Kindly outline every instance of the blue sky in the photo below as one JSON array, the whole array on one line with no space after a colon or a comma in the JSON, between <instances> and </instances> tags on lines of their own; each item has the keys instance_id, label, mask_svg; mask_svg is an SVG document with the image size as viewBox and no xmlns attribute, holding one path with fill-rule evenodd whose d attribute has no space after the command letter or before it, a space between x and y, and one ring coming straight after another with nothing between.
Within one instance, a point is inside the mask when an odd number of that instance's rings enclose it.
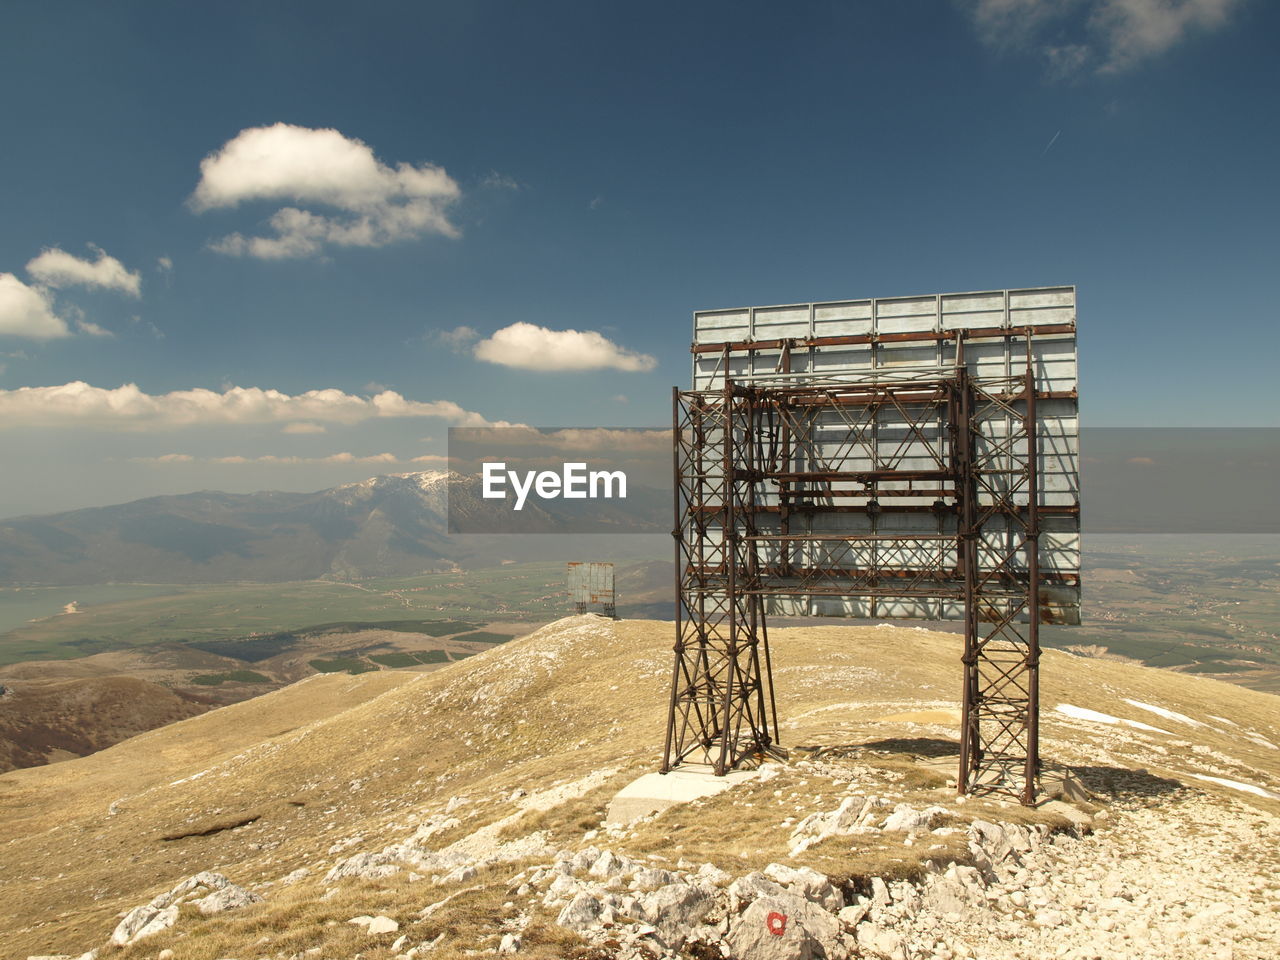
<instances>
[{"instance_id":1,"label":"blue sky","mask_svg":"<svg viewBox=\"0 0 1280 960\"><path fill-rule=\"evenodd\" d=\"M1076 283L1078 287L1083 420L1089 426L1275 426L1280 139L1277 116L1279 7L1261 0L978 0L966 3L271 3L7 3L0 77L7 94L0 168L0 416L7 453L0 471L0 517L198 489L313 489L378 473L437 467L450 424L511 421L548 425L661 425L669 415L669 386L687 384L690 313L697 308Z\"/></svg>"}]
</instances>

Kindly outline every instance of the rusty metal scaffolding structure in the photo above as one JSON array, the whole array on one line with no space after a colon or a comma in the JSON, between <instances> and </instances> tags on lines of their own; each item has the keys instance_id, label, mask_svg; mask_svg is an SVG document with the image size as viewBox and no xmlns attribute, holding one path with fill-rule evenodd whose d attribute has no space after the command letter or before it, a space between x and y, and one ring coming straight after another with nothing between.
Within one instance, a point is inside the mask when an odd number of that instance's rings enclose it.
<instances>
[{"instance_id":1,"label":"rusty metal scaffolding structure","mask_svg":"<svg viewBox=\"0 0 1280 960\"><path fill-rule=\"evenodd\" d=\"M617 619L614 566L613 562L591 562L569 561L567 565L568 592L576 614L584 614L594 606L600 606L603 616Z\"/></svg>"},{"instance_id":2,"label":"rusty metal scaffolding structure","mask_svg":"<svg viewBox=\"0 0 1280 960\"><path fill-rule=\"evenodd\" d=\"M1045 515L1078 517L1078 505L1042 505L1037 403L1061 398L1037 382L1033 339L1065 330L1043 327L955 332L951 365L917 370L873 370L836 376L790 375L789 354L801 342L723 344L722 387L673 393L677 616L675 655L662 771L687 763L706 763L720 775L748 758L774 751L780 743L765 612L788 597L857 599L866 616L894 616L895 605L935 603L941 618L964 618L959 791L1004 793L1031 804L1038 775L1039 623L1054 619L1043 586L1078 586L1078 574L1041 569L1040 534ZM964 361L967 340L1000 336L1008 349L1026 340L1026 368L977 376ZM781 352L776 376L731 376L730 351L771 347Z\"/></svg>"}]
</instances>

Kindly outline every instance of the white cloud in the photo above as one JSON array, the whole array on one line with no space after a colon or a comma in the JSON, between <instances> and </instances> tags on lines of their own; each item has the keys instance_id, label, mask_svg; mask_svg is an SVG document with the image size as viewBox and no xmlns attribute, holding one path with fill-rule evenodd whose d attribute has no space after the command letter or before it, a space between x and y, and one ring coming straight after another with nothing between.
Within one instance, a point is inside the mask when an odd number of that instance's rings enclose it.
<instances>
[{"instance_id":1,"label":"white cloud","mask_svg":"<svg viewBox=\"0 0 1280 960\"><path fill-rule=\"evenodd\" d=\"M654 369L658 363L654 357L620 347L596 331L553 330L526 322L518 322L499 330L475 346L473 352L478 359L503 366L542 371L612 369L631 372L640 372Z\"/></svg>"},{"instance_id":2,"label":"white cloud","mask_svg":"<svg viewBox=\"0 0 1280 960\"><path fill-rule=\"evenodd\" d=\"M0 336L15 336L33 339L50 339L68 336L69 330L66 321L54 313L52 301L46 292L38 288L29 286L11 273L0 273Z\"/></svg>"},{"instance_id":3,"label":"white cloud","mask_svg":"<svg viewBox=\"0 0 1280 960\"><path fill-rule=\"evenodd\" d=\"M56 247L46 248L26 265L27 272L39 283L54 288L78 285L119 291L135 297L140 296L141 274L126 269L120 261L94 245L89 248L97 253L97 259L92 261L79 258Z\"/></svg>"},{"instance_id":4,"label":"white cloud","mask_svg":"<svg viewBox=\"0 0 1280 960\"><path fill-rule=\"evenodd\" d=\"M292 396L273 389L230 387L221 392L200 388L150 396L131 383L112 389L97 388L79 380L58 386L21 388L0 391L0 427L92 427L129 430L176 428L195 425L287 423L301 421L348 424L389 417L431 417L462 426L512 426L504 421L493 422L448 400L422 402L409 400L390 390L371 397L359 397L334 389L314 390Z\"/></svg>"},{"instance_id":5,"label":"white cloud","mask_svg":"<svg viewBox=\"0 0 1280 960\"><path fill-rule=\"evenodd\" d=\"M272 126L245 129L201 162L201 179L189 202L195 212L234 207L250 201L292 201L298 204L318 204L341 211L336 217L286 205L269 218L273 235L248 237L236 232L210 245L218 252L270 259L307 257L320 253L326 245L376 247L433 233L454 238L460 234L445 212L460 196L460 188L443 168L427 163L416 166L402 162L391 168L377 159L369 145L331 129L312 129L278 122Z\"/></svg>"},{"instance_id":6,"label":"white cloud","mask_svg":"<svg viewBox=\"0 0 1280 960\"><path fill-rule=\"evenodd\" d=\"M1211 30L1223 25L1240 0L1106 0L1095 5L1090 25L1106 37L1109 49L1104 71L1120 70L1169 49L1189 33L1199 29Z\"/></svg>"},{"instance_id":7,"label":"white cloud","mask_svg":"<svg viewBox=\"0 0 1280 960\"><path fill-rule=\"evenodd\" d=\"M469 344L480 338L480 334L473 327L461 325L451 330L436 331L436 337L454 350L462 350Z\"/></svg>"},{"instance_id":8,"label":"white cloud","mask_svg":"<svg viewBox=\"0 0 1280 960\"><path fill-rule=\"evenodd\" d=\"M110 338L116 337L113 332L94 323L86 320L81 317L74 320L78 330L88 335L97 337Z\"/></svg>"},{"instance_id":9,"label":"white cloud","mask_svg":"<svg viewBox=\"0 0 1280 960\"><path fill-rule=\"evenodd\" d=\"M157 269L164 273L168 273L172 271L173 267L173 263L171 258L167 256L161 256L157 258Z\"/></svg>"},{"instance_id":10,"label":"white cloud","mask_svg":"<svg viewBox=\"0 0 1280 960\"><path fill-rule=\"evenodd\" d=\"M480 186L491 189L500 189L516 191L521 188L520 183L510 176L493 171L491 171L480 180Z\"/></svg>"},{"instance_id":11,"label":"white cloud","mask_svg":"<svg viewBox=\"0 0 1280 960\"><path fill-rule=\"evenodd\" d=\"M114 333L86 319L80 308L65 304L59 309L55 306L53 290L69 286L80 286L116 290L136 297L140 295L140 275L129 271L116 259L97 247L90 245L97 255L97 260L82 259L55 247L47 248L27 263L26 268L35 284L28 285L12 273L0 273L0 336L16 336L37 339L61 338L70 335L72 322L79 332L96 337L113 337Z\"/></svg>"},{"instance_id":12,"label":"white cloud","mask_svg":"<svg viewBox=\"0 0 1280 960\"><path fill-rule=\"evenodd\" d=\"M1195 32L1212 30L1223 26L1243 0L977 0L968 4L979 36L992 47L1033 50L1045 57L1050 75L1059 78L1074 74L1093 64L1099 73L1116 73L1161 54Z\"/></svg>"}]
</instances>

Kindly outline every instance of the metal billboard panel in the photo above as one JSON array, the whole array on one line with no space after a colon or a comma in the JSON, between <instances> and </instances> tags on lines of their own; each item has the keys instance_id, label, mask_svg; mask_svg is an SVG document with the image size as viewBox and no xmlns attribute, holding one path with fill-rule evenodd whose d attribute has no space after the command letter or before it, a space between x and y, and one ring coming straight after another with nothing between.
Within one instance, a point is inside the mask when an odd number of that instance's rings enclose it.
<instances>
[{"instance_id":1,"label":"metal billboard panel","mask_svg":"<svg viewBox=\"0 0 1280 960\"><path fill-rule=\"evenodd\" d=\"M951 375L962 365L978 389L1007 390L1031 364L1036 388L1037 503L1041 509L1040 572L1045 584L1041 599L1042 622L1077 623L1080 603L1079 458L1075 287L1064 286L697 311L694 315L693 390L714 391L727 380L761 387L923 381ZM868 501L866 496L827 497L823 506L843 511L791 517L789 533L868 536L939 534L945 540L902 542L893 564L877 558L879 567L955 566L956 516L929 515L933 493L913 494L913 481L886 478L874 487L875 499L892 506L877 513L855 512ZM912 424L910 412L881 409L872 428L877 435L862 459L848 456L845 442L852 425L836 410L816 416L809 432L815 458L839 459L844 470L862 471L888 466L902 472L927 471L950 444L943 423ZM769 597L765 609L774 614L923 619L962 619L964 603L937 597L796 596ZM1021 428L1016 415L996 403L976 411L975 454L998 467L1002 448ZM978 556L996 560L1017 534L996 517L983 526ZM778 495L762 488L756 502L766 510L778 507ZM997 488L979 492L979 509L992 505L1002 495ZM813 544L802 544L796 559L813 562Z\"/></svg>"}]
</instances>

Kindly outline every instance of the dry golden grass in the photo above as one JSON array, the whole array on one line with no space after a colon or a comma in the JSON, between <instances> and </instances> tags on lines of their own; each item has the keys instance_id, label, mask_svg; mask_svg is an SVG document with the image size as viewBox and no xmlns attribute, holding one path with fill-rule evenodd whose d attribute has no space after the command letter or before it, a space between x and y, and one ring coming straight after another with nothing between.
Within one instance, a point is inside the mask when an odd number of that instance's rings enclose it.
<instances>
[{"instance_id":1,"label":"dry golden grass","mask_svg":"<svg viewBox=\"0 0 1280 960\"><path fill-rule=\"evenodd\" d=\"M245 953L248 946L255 955L295 954L318 948L328 957L361 955L368 960L390 960L395 954L391 945L404 936L403 950L431 940L438 943L431 957L450 960L471 956L476 948L496 947L520 910L513 902L514 891L509 882L526 864L516 863L481 871L479 876L463 884L435 885L403 876L337 887L334 895L321 898L313 885L299 884L272 895L270 901L211 918L202 918L190 907L176 927L130 946L105 952L115 960L150 960L162 949L171 949L183 960L211 960ZM521 930L521 955L542 960L590 956L591 951L580 937L545 918L535 918ZM390 917L400 925L396 932L373 935L348 920L361 915ZM418 914L424 906L443 901L448 905L423 919Z\"/></svg>"},{"instance_id":2,"label":"dry golden grass","mask_svg":"<svg viewBox=\"0 0 1280 960\"><path fill-rule=\"evenodd\" d=\"M399 875L379 882L342 881L327 900L322 877L338 860L403 840L456 796L459 825L433 839L437 848L501 820L506 839L546 830L554 846L581 847L614 790L657 764L664 726L672 625L576 617L436 672L323 676L151 732L79 761L0 775L0 925L11 955L77 953L105 942L119 915L201 870L215 870L266 895L266 903L190 923L102 959L152 957L168 944L181 960L288 955L321 945L325 956L387 957L387 945L345 922L357 914L391 915L415 943L435 923L459 932L435 956L459 955L499 933L515 865L488 870L426 924L411 924L418 910L456 890ZM955 729L928 719L957 705L959 639L953 635L879 627L837 626L775 630L772 635L783 743L822 749L797 753L773 781L749 783L640 825L629 839L593 841L636 858L710 862L737 874L786 859L791 819L833 808L851 791L918 805L943 804L956 819L1044 820L1044 812L985 799L954 805L948 765L954 762ZM1280 804L1188 777L1195 771L1280 789L1280 753L1249 737L1280 743L1280 700L1219 682L1049 651L1043 658L1045 758L1079 767L1088 787L1114 794L1182 788L1248 801L1269 816L1280 812ZM850 836L825 842L795 859L838 877L910 875L924 859L963 859L958 840L881 835L871 844ZM510 795L517 786L533 793L599 770L614 771L605 782L550 809L524 813ZM568 956L582 945L536 909L525 938L525 956ZM1052 710L1063 701L1161 727L1168 735L1070 721ZM1178 711L1209 725L1178 724L1123 702L1125 697ZM302 865L313 874L291 887L274 882ZM815 772L844 764L853 783ZM257 815L253 823L207 833L207 829Z\"/></svg>"}]
</instances>

